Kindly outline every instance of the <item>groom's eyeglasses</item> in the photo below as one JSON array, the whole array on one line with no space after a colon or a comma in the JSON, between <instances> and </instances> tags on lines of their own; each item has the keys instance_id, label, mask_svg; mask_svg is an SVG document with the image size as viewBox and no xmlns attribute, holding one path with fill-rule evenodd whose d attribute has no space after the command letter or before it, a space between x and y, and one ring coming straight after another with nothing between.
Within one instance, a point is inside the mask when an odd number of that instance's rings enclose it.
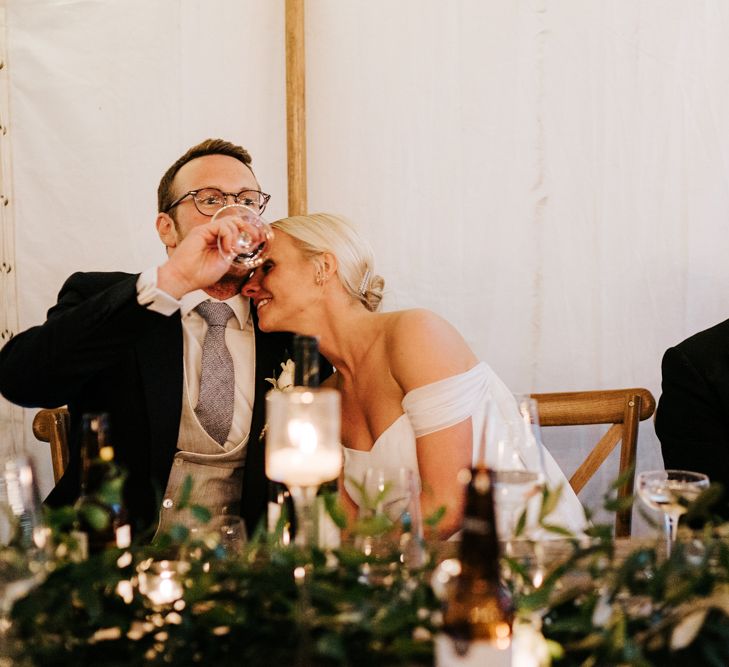
<instances>
[{"instance_id":1,"label":"groom's eyeglasses","mask_svg":"<svg viewBox=\"0 0 729 667\"><path fill-rule=\"evenodd\" d=\"M226 193L214 188L204 188L202 189L189 191L177 199L162 212L167 213L188 197L192 197L196 208L201 214L209 217L214 215L219 209L228 204L228 198L233 198L233 203L248 206L259 214L263 213L271 195L255 190L244 189L237 193Z\"/></svg>"}]
</instances>

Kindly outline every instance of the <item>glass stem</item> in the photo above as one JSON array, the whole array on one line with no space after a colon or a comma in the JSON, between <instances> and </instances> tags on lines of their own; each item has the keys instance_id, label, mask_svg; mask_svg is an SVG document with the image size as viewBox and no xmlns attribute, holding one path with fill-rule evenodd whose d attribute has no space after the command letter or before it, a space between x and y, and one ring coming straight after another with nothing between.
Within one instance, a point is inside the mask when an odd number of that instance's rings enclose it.
<instances>
[{"instance_id":1,"label":"glass stem","mask_svg":"<svg viewBox=\"0 0 729 667\"><path fill-rule=\"evenodd\" d=\"M314 526L314 517L313 512L316 498L317 486L295 486L289 488L295 504L297 522L295 544L302 548L308 548L316 546L317 541L315 537Z\"/></svg>"},{"instance_id":2,"label":"glass stem","mask_svg":"<svg viewBox=\"0 0 729 667\"><path fill-rule=\"evenodd\" d=\"M665 525L667 557L670 557L673 543L676 542L678 521L671 514L667 513L664 516Z\"/></svg>"},{"instance_id":3,"label":"glass stem","mask_svg":"<svg viewBox=\"0 0 729 667\"><path fill-rule=\"evenodd\" d=\"M516 509L512 507L508 511L508 533L505 548L505 552L507 556L512 557L514 554L513 540L515 539L515 533L517 517L516 516Z\"/></svg>"}]
</instances>

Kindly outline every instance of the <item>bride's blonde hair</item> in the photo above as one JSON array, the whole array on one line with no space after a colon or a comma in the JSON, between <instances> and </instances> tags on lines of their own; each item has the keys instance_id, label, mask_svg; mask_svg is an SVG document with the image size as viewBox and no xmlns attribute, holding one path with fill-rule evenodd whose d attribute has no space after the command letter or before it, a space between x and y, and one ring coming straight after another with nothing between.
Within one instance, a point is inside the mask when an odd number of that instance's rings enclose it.
<instances>
[{"instance_id":1,"label":"bride's blonde hair","mask_svg":"<svg viewBox=\"0 0 729 667\"><path fill-rule=\"evenodd\" d=\"M317 263L321 254L328 252L336 257L338 265L337 271L342 284L352 298L359 301L370 311L375 311L379 308L384 288L384 279L374 273L374 257L371 247L359 234L353 225L342 217L324 213L288 217L274 222L271 226L290 235L305 255Z\"/></svg>"}]
</instances>

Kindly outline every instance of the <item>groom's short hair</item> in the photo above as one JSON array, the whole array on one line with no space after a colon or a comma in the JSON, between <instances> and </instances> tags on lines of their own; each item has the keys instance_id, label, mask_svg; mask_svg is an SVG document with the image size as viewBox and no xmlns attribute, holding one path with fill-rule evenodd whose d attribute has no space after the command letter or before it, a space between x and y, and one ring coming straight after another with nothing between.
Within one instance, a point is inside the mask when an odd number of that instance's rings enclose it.
<instances>
[{"instance_id":1,"label":"groom's short hair","mask_svg":"<svg viewBox=\"0 0 729 667\"><path fill-rule=\"evenodd\" d=\"M252 159L248 151L244 148L222 139L214 139L210 138L190 148L167 169L158 186L158 212L165 212L174 200L175 196L172 190L172 186L175 176L183 166L194 159L208 155L213 155L217 154L229 156L240 161L253 172L252 167Z\"/></svg>"}]
</instances>

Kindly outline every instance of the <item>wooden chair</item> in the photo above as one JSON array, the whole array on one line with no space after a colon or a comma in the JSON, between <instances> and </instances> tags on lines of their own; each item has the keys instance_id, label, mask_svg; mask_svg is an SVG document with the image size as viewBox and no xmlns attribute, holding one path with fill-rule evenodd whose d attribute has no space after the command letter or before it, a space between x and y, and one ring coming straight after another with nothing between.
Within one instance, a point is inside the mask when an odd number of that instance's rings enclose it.
<instances>
[{"instance_id":1,"label":"wooden chair","mask_svg":"<svg viewBox=\"0 0 729 667\"><path fill-rule=\"evenodd\" d=\"M579 493L620 441L622 441L619 469L619 475L632 467L633 472L618 490L618 499L626 498L633 493L634 477L639 421L649 419L655 410L655 400L650 391L640 388L614 390L531 394L538 402L540 422L542 427L575 425L612 424L569 480L574 492ZM631 512L629 508L616 514L615 531L616 537L628 537L631 530Z\"/></svg>"},{"instance_id":2,"label":"wooden chair","mask_svg":"<svg viewBox=\"0 0 729 667\"><path fill-rule=\"evenodd\" d=\"M68 464L69 453L68 448L68 434L70 422L70 416L66 407L50 409L42 409L35 415L32 426L34 436L39 440L50 444L54 477L55 483L61 478Z\"/></svg>"}]
</instances>

